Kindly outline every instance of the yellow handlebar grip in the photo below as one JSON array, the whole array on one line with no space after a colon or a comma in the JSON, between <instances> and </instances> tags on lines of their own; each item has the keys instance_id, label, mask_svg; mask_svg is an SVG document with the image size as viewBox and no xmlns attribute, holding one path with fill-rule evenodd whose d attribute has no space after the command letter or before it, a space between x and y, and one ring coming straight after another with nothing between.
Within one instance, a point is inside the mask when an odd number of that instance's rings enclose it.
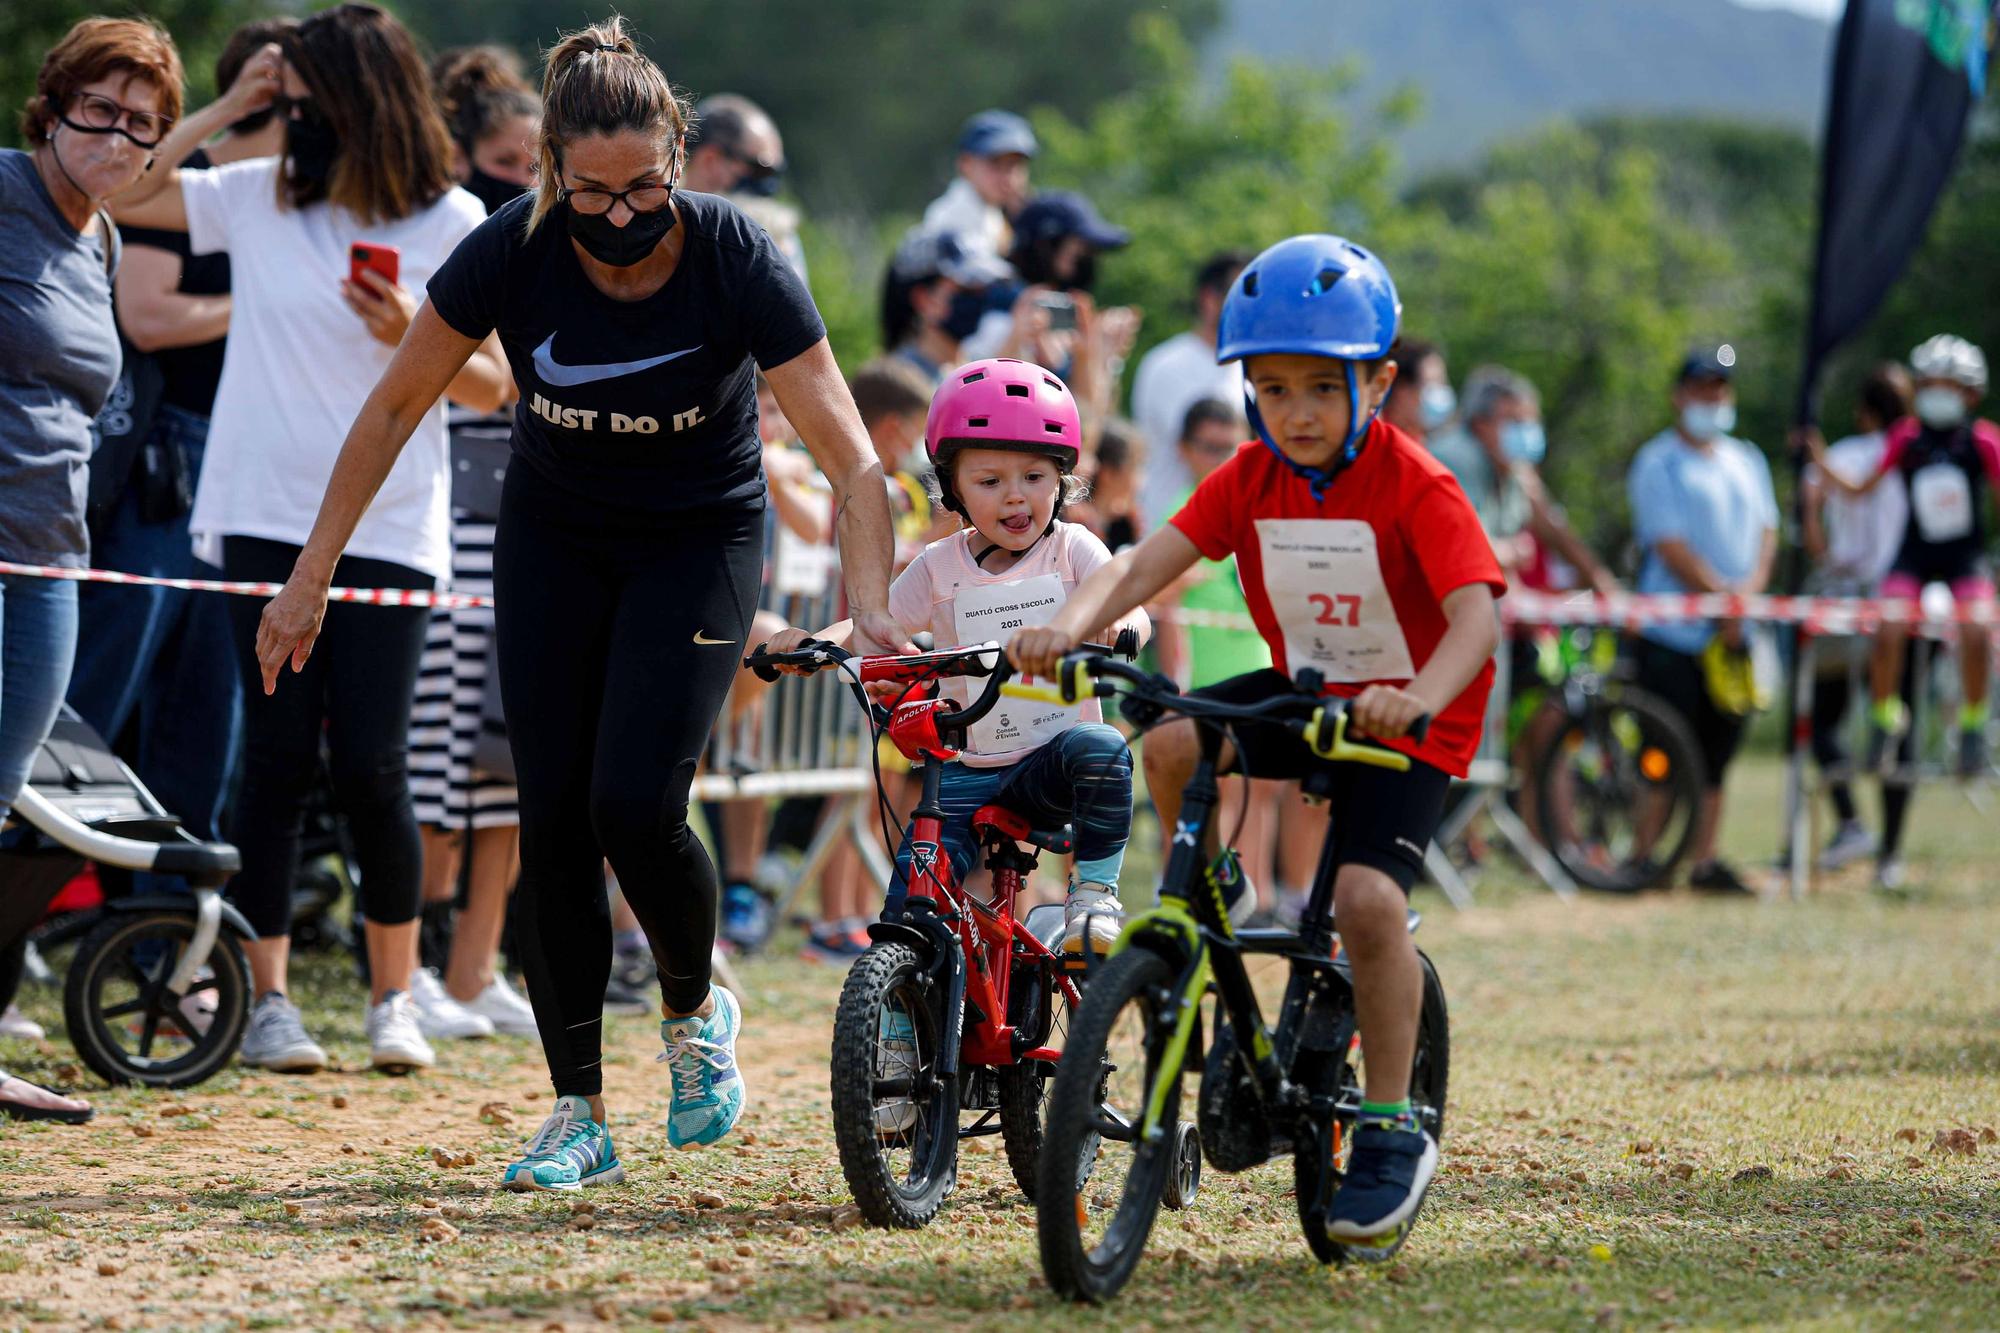
<instances>
[{"instance_id":1,"label":"yellow handlebar grip","mask_svg":"<svg viewBox=\"0 0 2000 1333\"><path fill-rule=\"evenodd\" d=\"M1001 696L1057 704L1065 704L1073 701L1065 699L1061 690L1054 685L1036 684L1026 684L1010 681L1000 687Z\"/></svg>"},{"instance_id":2,"label":"yellow handlebar grip","mask_svg":"<svg viewBox=\"0 0 2000 1333\"><path fill-rule=\"evenodd\" d=\"M1351 743L1347 737L1347 716L1344 710L1339 713L1328 737L1325 725L1326 709L1316 709L1305 731L1305 740L1316 755L1336 761L1357 763L1402 772L1410 771L1411 763L1409 757L1399 752L1376 745Z\"/></svg>"},{"instance_id":3,"label":"yellow handlebar grip","mask_svg":"<svg viewBox=\"0 0 2000 1333\"><path fill-rule=\"evenodd\" d=\"M1088 657L1066 657L1059 665L1058 676L1061 697L1060 701L1066 704L1073 704L1092 695L1095 685Z\"/></svg>"}]
</instances>

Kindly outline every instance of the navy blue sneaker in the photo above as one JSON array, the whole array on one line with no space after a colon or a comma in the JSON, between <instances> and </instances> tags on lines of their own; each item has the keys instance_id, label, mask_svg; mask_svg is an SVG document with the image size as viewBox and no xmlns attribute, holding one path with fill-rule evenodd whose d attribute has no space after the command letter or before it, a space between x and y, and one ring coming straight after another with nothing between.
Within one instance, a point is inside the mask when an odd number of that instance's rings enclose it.
<instances>
[{"instance_id":1,"label":"navy blue sneaker","mask_svg":"<svg viewBox=\"0 0 2000 1333\"><path fill-rule=\"evenodd\" d=\"M1428 1133L1378 1121L1360 1123L1355 1130L1353 1150L1343 1182L1330 1204L1326 1226L1328 1235L1348 1248L1356 1258L1385 1259L1400 1246L1420 1208L1438 1165L1438 1147Z\"/></svg>"},{"instance_id":2,"label":"navy blue sneaker","mask_svg":"<svg viewBox=\"0 0 2000 1333\"><path fill-rule=\"evenodd\" d=\"M726 885L722 896L719 934L730 946L746 955L755 953L766 943L775 925L774 913L770 901L751 884L738 882Z\"/></svg>"}]
</instances>

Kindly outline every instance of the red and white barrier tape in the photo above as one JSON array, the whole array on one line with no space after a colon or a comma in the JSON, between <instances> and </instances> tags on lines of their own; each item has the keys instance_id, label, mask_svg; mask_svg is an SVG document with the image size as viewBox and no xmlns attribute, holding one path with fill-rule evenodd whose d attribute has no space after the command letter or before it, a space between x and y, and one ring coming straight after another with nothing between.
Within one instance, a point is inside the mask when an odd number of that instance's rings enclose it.
<instances>
[{"instance_id":1,"label":"red and white barrier tape","mask_svg":"<svg viewBox=\"0 0 2000 1333\"><path fill-rule=\"evenodd\" d=\"M284 585L277 583L173 578L132 574L115 571L41 566L0 561L0 575L37 577L83 582L151 586L194 591L204 591L270 598L276 595ZM490 608L495 604L492 596L398 589L333 587L328 590L329 600L383 606L426 607L437 609Z\"/></svg>"},{"instance_id":2,"label":"red and white barrier tape","mask_svg":"<svg viewBox=\"0 0 2000 1333\"><path fill-rule=\"evenodd\" d=\"M1883 624L1914 624L1939 633L1956 624L1992 625L1996 618L1993 602L1958 604L1949 618L1926 618L1914 600L1763 595L1687 594L1549 594L1522 589L1510 591L1499 603L1504 620L1514 625L1608 625L1627 628L1720 618L1798 625L1817 635L1868 632ZM41 577L86 582L152 586L263 597L275 596L283 586L277 583L173 578L130 574L116 571L41 566L0 561L0 575ZM452 609L494 606L494 599L488 595L394 589L334 587L327 592L331 601L378 605ZM1255 627L1245 614L1180 608L1166 618L1192 627L1251 630Z\"/></svg>"},{"instance_id":3,"label":"red and white barrier tape","mask_svg":"<svg viewBox=\"0 0 2000 1333\"><path fill-rule=\"evenodd\" d=\"M1511 625L1604 625L1632 629L1663 624L1724 618L1801 626L1814 635L1866 633L1884 624L1910 624L1933 634L1945 633L1958 624L1992 625L1996 618L1993 603L1960 604L1947 618L1925 617L1918 603L1909 599L1846 598L1762 595L1686 594L1554 594L1512 589L1498 604L1504 621ZM1161 615L1161 619L1198 628L1253 630L1254 625L1246 614L1183 608Z\"/></svg>"}]
</instances>

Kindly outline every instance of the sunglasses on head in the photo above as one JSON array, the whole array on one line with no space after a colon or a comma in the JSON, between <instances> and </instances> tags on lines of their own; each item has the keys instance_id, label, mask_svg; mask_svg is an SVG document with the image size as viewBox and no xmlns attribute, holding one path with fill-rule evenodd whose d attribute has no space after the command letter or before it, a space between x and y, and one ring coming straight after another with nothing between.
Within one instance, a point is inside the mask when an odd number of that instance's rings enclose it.
<instances>
[{"instance_id":1,"label":"sunglasses on head","mask_svg":"<svg viewBox=\"0 0 2000 1333\"><path fill-rule=\"evenodd\" d=\"M174 119L159 113L132 109L100 94L84 92L76 95L72 113L57 112L60 122L75 131L92 134L117 133L137 146L148 149L156 147L172 127Z\"/></svg>"}]
</instances>

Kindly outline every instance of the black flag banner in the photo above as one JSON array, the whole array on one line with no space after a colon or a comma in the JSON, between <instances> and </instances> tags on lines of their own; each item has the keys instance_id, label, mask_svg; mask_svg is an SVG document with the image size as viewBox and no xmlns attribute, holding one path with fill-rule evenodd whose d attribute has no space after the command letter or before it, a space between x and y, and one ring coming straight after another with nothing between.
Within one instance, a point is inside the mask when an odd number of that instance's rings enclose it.
<instances>
[{"instance_id":1,"label":"black flag banner","mask_svg":"<svg viewBox=\"0 0 2000 1333\"><path fill-rule=\"evenodd\" d=\"M1836 43L1825 127L1820 228L1798 420L1815 421L1819 378L1828 355L1873 314L1919 244L1962 144L1970 110L1984 93L1996 0L1849 0Z\"/></svg>"}]
</instances>

